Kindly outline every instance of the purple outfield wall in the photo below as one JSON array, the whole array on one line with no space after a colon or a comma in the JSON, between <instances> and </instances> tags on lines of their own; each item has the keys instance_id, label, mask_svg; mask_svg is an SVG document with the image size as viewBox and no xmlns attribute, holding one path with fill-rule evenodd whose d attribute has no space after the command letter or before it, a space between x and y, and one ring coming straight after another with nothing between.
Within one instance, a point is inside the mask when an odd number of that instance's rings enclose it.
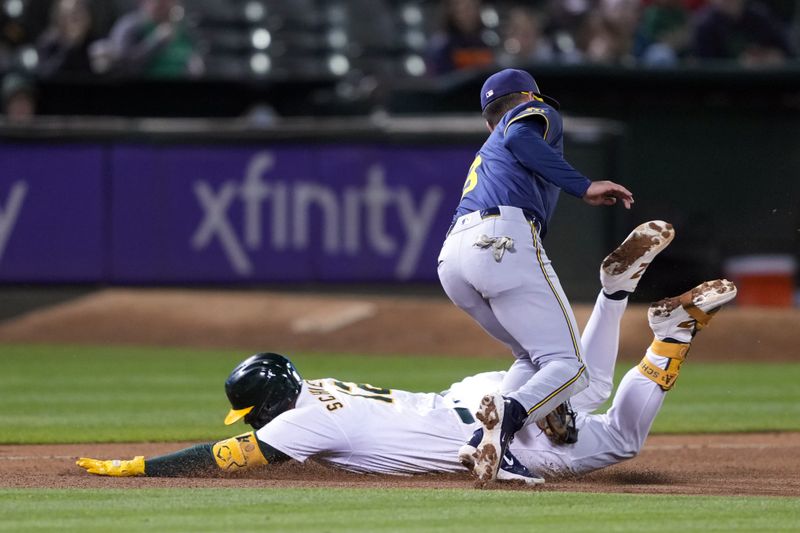
<instances>
[{"instance_id":1,"label":"purple outfield wall","mask_svg":"<svg viewBox=\"0 0 800 533\"><path fill-rule=\"evenodd\" d=\"M237 146L87 145L0 144L0 281L159 283L200 282L354 281L435 280L436 258L475 148L438 146L434 148L345 144L277 145L269 148Z\"/></svg>"},{"instance_id":2,"label":"purple outfield wall","mask_svg":"<svg viewBox=\"0 0 800 533\"><path fill-rule=\"evenodd\" d=\"M34 146L36 145L0 145L0 281L34 281L79 282L108 279L108 190L110 181L103 164L104 154L102 147L83 145Z\"/></svg>"}]
</instances>

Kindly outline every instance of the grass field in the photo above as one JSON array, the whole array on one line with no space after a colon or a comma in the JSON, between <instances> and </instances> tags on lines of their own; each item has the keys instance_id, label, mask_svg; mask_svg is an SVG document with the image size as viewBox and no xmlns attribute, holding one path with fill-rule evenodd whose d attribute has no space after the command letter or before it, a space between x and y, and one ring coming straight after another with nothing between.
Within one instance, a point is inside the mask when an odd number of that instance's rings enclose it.
<instances>
[{"instance_id":1,"label":"grass field","mask_svg":"<svg viewBox=\"0 0 800 533\"><path fill-rule=\"evenodd\" d=\"M311 532L354 531L383 532L403 530L414 531L548 531L554 529L570 532L741 531L797 531L800 500L784 498L741 498L591 494L542 492L474 491L385 489L381 490L290 489L274 490L248 489L138 489L134 490L0 490L0 531L156 531L160 532L273 531Z\"/></svg>"},{"instance_id":2,"label":"grass field","mask_svg":"<svg viewBox=\"0 0 800 533\"><path fill-rule=\"evenodd\" d=\"M4 373L0 374L0 427L4 428L0 443L126 442L131 441L207 440L228 435L229 431L221 422L228 408L223 386L225 377L242 357L241 353L205 350L96 347L1 346ZM800 364L703 364L690 360L655 423L654 432L727 432L800 429ZM504 360L468 358L376 357L334 354L299 354L292 357L304 377L331 377L417 391L438 391L470 373L503 368ZM617 374L627 371L630 364L621 364Z\"/></svg>"},{"instance_id":3,"label":"grass field","mask_svg":"<svg viewBox=\"0 0 800 533\"><path fill-rule=\"evenodd\" d=\"M508 491L376 489L162 489L122 490L0 489L0 531L337 531L457 531L542 530L554 527L567 531L796 531L800 522L800 500L789 498L666 496L562 493L546 491ZM244 354L230 351L171 349L0 345L4 372L0 375L0 443L32 443L193 440L204 441L232 434L221 422L227 408L223 380ZM686 366L679 384L667 400L653 430L657 432L800 430L800 364L704 364L691 361ZM333 377L419 391L440 390L469 373L505 366L504 361L485 359L379 357L333 354L296 354L293 358L304 377ZM618 373L628 370L627 362ZM489 515L488 522L477 519Z\"/></svg>"}]
</instances>

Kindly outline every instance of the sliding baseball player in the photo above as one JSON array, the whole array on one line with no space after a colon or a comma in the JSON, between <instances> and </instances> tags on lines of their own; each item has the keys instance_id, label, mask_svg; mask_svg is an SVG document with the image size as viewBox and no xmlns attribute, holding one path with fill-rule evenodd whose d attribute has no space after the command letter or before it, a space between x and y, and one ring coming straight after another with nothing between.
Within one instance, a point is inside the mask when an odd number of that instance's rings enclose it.
<instances>
[{"instance_id":1,"label":"sliding baseball player","mask_svg":"<svg viewBox=\"0 0 800 533\"><path fill-rule=\"evenodd\" d=\"M269 465L292 459L301 462L314 459L348 471L391 474L464 471L474 458L463 443L479 425L473 416L485 394L501 390L506 372L491 372L469 377L453 385L443 393L415 393L332 379L303 380L290 360L278 354L256 354L238 365L225 383L231 406L226 425L242 420L253 429L232 438L197 445L165 456L127 460L78 459L77 464L93 474L112 476L210 476L262 467L268 477ZM571 407L565 405L537 425L529 424L520 431L501 460L496 480L542 483L547 475L581 474L634 457L638 453L669 390L674 386L695 334L707 325L716 312L736 296L736 287L727 280L707 281L679 296L652 303L647 314L654 337L641 362L624 376L607 414L592 414L611 394L621 318L628 301L608 298L607 290L622 287L631 293L664 239L672 240L673 228L658 220L640 225L602 264L601 273L604 289L599 295L583 335L585 362L593 376L592 385L573 398Z\"/></svg>"}]
</instances>

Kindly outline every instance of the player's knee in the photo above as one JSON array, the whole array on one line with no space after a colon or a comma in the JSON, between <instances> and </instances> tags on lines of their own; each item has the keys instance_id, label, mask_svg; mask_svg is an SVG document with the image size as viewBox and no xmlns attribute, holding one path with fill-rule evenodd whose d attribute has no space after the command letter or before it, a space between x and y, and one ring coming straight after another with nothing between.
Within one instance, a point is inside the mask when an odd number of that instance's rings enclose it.
<instances>
[{"instance_id":1,"label":"player's knee","mask_svg":"<svg viewBox=\"0 0 800 533\"><path fill-rule=\"evenodd\" d=\"M580 363L577 368L576 372L579 373L578 377L575 382L575 393L582 391L588 387L590 383L590 377L588 368L584 364Z\"/></svg>"},{"instance_id":2,"label":"player's knee","mask_svg":"<svg viewBox=\"0 0 800 533\"><path fill-rule=\"evenodd\" d=\"M613 382L605 380L601 381L593 377L591 379L591 383L595 398L601 403L605 402L609 399L613 390Z\"/></svg>"},{"instance_id":3,"label":"player's knee","mask_svg":"<svg viewBox=\"0 0 800 533\"><path fill-rule=\"evenodd\" d=\"M566 375L571 376L568 385L571 390L571 396L580 392L587 388L590 382L589 369L580 361L574 358L559 361L559 364L566 364L569 368L562 368L562 370Z\"/></svg>"},{"instance_id":4,"label":"player's knee","mask_svg":"<svg viewBox=\"0 0 800 533\"><path fill-rule=\"evenodd\" d=\"M621 447L620 454L622 458L626 460L631 459L635 457L640 453L641 447L638 442L628 441Z\"/></svg>"},{"instance_id":5,"label":"player's knee","mask_svg":"<svg viewBox=\"0 0 800 533\"><path fill-rule=\"evenodd\" d=\"M629 435L628 436L618 435L617 448L617 455L623 460L631 459L637 456L640 452L643 445L643 442L633 436Z\"/></svg>"}]
</instances>

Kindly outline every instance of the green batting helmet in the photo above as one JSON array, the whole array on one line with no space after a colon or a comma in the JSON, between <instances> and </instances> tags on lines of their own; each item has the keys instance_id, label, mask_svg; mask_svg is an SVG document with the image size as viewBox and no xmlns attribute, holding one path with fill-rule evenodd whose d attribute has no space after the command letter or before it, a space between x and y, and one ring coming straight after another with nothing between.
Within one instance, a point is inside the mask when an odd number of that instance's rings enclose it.
<instances>
[{"instance_id":1,"label":"green batting helmet","mask_svg":"<svg viewBox=\"0 0 800 533\"><path fill-rule=\"evenodd\" d=\"M225 419L225 425L231 425L242 418L255 429L259 429L283 412L293 407L302 387L302 379L294 366L289 359L282 355L274 353L260 353L250 357L236 366L225 382L225 390L232 407Z\"/></svg>"}]
</instances>

